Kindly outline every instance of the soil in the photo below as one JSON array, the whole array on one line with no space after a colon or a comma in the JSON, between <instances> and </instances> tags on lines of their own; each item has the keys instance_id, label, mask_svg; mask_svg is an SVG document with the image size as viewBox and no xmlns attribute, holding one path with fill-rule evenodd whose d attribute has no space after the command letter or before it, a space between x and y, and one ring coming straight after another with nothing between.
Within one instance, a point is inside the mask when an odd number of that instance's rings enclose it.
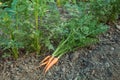
<instances>
[{"instance_id":1,"label":"soil","mask_svg":"<svg viewBox=\"0 0 120 80\"><path fill-rule=\"evenodd\" d=\"M39 66L39 62L48 54L44 54L40 56L35 56L34 54L26 55L28 56L23 56L20 58L16 60L1 59L0 62L0 80L120 80L120 30L118 29L114 26L112 26L108 32L99 37L100 39L100 43L96 44L86 48L82 48L77 51L69 53L63 56L56 65L55 65L44 75L42 71L43 71L43 67L36 69L37 66Z\"/></svg>"}]
</instances>

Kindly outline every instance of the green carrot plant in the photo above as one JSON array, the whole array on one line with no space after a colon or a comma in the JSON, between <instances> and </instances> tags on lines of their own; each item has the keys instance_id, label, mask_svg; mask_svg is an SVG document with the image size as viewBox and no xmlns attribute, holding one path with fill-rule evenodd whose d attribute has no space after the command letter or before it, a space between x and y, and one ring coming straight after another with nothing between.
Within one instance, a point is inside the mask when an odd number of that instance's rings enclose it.
<instances>
[{"instance_id":1,"label":"green carrot plant","mask_svg":"<svg viewBox=\"0 0 120 80\"><path fill-rule=\"evenodd\" d=\"M118 0L95 0L97 1L92 0L87 4L89 4L90 10L89 12L95 16L95 18L96 18L100 21L105 23L108 22L113 22L118 19L118 16L120 12L120 8L119 10L120 4L119 6L120 1Z\"/></svg>"},{"instance_id":2,"label":"green carrot plant","mask_svg":"<svg viewBox=\"0 0 120 80\"><path fill-rule=\"evenodd\" d=\"M33 39L32 43L33 41L32 45L35 50L37 54L39 54L41 49L41 43L42 35L42 31L40 30L40 26L41 28L43 24L42 20L46 12L47 8L47 1L45 0L32 0L33 6L34 11L33 9L35 20L35 31L34 28L32 32L33 38Z\"/></svg>"},{"instance_id":3,"label":"green carrot plant","mask_svg":"<svg viewBox=\"0 0 120 80\"><path fill-rule=\"evenodd\" d=\"M2 12L0 16L0 22L1 20L0 24L1 24L0 28L3 34L2 33L1 39L1 43L0 45L3 46L4 44L5 49L13 50L12 51L11 53L13 53L14 57L17 58L19 53L19 49L21 48L25 48L23 49L29 50L29 52L34 51L39 54L41 46L41 34L42 32L40 28L42 27L42 19L44 16L46 12L47 4L46 6L47 1L43 0L44 1L36 0L31 0L33 1L28 0L24 1L22 0L13 0L10 6L11 7L7 7L3 9L4 8L0 8L1 12ZM2 40L4 39L8 41L6 41ZM2 5L0 5L0 6L4 6ZM22 46L22 47L19 46L23 45ZM8 28L5 28L6 27ZM9 35L11 36L8 36ZM5 37L6 36L8 37ZM8 46L10 47L7 47Z\"/></svg>"},{"instance_id":4,"label":"green carrot plant","mask_svg":"<svg viewBox=\"0 0 120 80\"><path fill-rule=\"evenodd\" d=\"M1 20L2 24L1 25L2 31L2 35L4 35L4 38L7 38L2 40L6 40L5 41L1 43L1 45L6 47L3 49L7 49L12 48L9 50L13 52L13 56L16 58L18 58L18 53L19 55L18 49L18 45L17 44L19 43L16 42L14 32L16 29L17 28L11 26L13 25L11 20L12 20L8 14L6 13L5 12L3 19ZM7 24L4 24L5 23Z\"/></svg>"},{"instance_id":5,"label":"green carrot plant","mask_svg":"<svg viewBox=\"0 0 120 80\"><path fill-rule=\"evenodd\" d=\"M1 39L1 44L0 44L3 48L4 47L5 50L9 50L13 55L15 59L17 59L19 54L19 50L20 48L24 48L26 45L24 45L26 41L25 40L25 36L28 38L26 35L26 30L23 29L27 26L22 25L25 23L21 21L23 20L22 16L23 18L23 13L25 12L22 12L27 10L25 10L26 8L22 3L21 5L21 0L13 0L13 3L12 1L11 6L3 9L2 8L0 9L2 13L1 12L0 18L1 22L0 23L1 24L0 28L2 32Z\"/></svg>"},{"instance_id":6,"label":"green carrot plant","mask_svg":"<svg viewBox=\"0 0 120 80\"><path fill-rule=\"evenodd\" d=\"M53 54L52 54L48 56L42 61L40 66L46 65L45 66L45 72L47 72L62 56L71 51L73 51L80 47L82 47L87 46L91 44L96 43L99 41L97 37L97 35L101 34L107 30L107 27L103 24L100 23L101 17L105 19L105 23L108 18L109 17L105 18L108 13L109 15L113 14L114 10L113 11L114 7L116 12L114 16L118 15L119 11L115 5L111 7L109 6L120 2L110 2L104 3L104 1L102 0L103 1L98 0L98 1L91 0L87 2L81 2L74 0L57 0L56 2L53 0L13 0L9 7L3 9L3 6L2 9L0 4L0 47L4 48L5 50L9 50L13 55L16 58L18 58L19 53L21 49L21 48L30 53L31 52L36 52L38 55L44 47L47 50L43 52L49 51L53 51ZM63 8L63 12L59 10ZM106 7L101 7L104 6ZM111 13L109 12L112 11Z\"/></svg>"},{"instance_id":7,"label":"green carrot plant","mask_svg":"<svg viewBox=\"0 0 120 80\"><path fill-rule=\"evenodd\" d=\"M68 32L69 32L67 36L62 39L59 44L55 50L52 55L47 56L46 58L41 61L41 65L40 66L46 65L44 69L45 74L58 60L60 58L65 54L70 51L74 51L75 50L79 47L87 46L88 45L98 42L98 38L97 40L96 35L100 34L101 33L102 33L107 30L107 27L101 24L100 24L95 20L93 20L93 16L91 15L87 15L77 16L76 18L76 15L74 16L65 23L69 23L67 25L63 25L63 26L68 28Z\"/></svg>"},{"instance_id":8,"label":"green carrot plant","mask_svg":"<svg viewBox=\"0 0 120 80\"><path fill-rule=\"evenodd\" d=\"M16 60L18 57L18 53L19 55L17 43L15 39L14 31L17 30L18 30L18 17L16 12L15 16L16 24L13 23L13 19L11 14L10 16L8 12L10 11L10 10L14 12L16 9L16 1L12 1L14 2L12 3L11 8L6 9L6 11L3 11L3 15L1 16L2 18L3 25L2 23L1 27L5 27L8 29L3 28L6 33L5 29L6 30L8 31L8 35L7 33L6 35L8 39L7 43L1 44L2 45L6 44L8 45L4 48L6 49L7 48L11 48L12 53L13 51L13 56L14 56ZM5 23L7 24L4 24ZM14 25L14 26L13 27L13 25Z\"/></svg>"}]
</instances>

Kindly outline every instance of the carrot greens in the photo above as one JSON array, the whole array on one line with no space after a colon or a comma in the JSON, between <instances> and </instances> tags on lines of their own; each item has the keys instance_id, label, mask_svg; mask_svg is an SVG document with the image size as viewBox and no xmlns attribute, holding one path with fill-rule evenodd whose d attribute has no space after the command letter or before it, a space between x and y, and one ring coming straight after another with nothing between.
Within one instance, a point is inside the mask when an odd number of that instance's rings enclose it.
<instances>
[{"instance_id":1,"label":"carrot greens","mask_svg":"<svg viewBox=\"0 0 120 80\"><path fill-rule=\"evenodd\" d=\"M70 19L67 25L65 25L65 27L69 26L69 32L66 37L63 38L59 44L56 49L53 53L49 58L50 59L46 59L48 58L48 56L41 62L41 66L46 65L44 69L45 69L45 74L56 62L57 64L58 59L62 57L62 56L68 52L76 50L79 47L81 47L89 45L95 43L99 41L96 37L96 34L99 34L105 31L106 29L107 31L107 27L103 26L101 26L102 24L97 23L95 20L94 21L90 15L89 16L85 15L85 17L80 17L79 21L75 18L73 19L72 17L71 21ZM86 21L84 23L80 23L84 20ZM92 23L88 21L92 20Z\"/></svg>"}]
</instances>

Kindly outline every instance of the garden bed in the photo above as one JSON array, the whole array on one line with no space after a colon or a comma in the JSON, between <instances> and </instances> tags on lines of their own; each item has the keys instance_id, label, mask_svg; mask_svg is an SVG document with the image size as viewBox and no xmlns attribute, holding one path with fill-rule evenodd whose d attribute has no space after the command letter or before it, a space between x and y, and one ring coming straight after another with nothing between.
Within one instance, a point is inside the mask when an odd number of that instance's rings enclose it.
<instances>
[{"instance_id":1,"label":"garden bed","mask_svg":"<svg viewBox=\"0 0 120 80\"><path fill-rule=\"evenodd\" d=\"M34 56L36 55L32 54L28 56L24 56L20 58L16 61L4 59L5 60L0 60L0 79L3 80L119 80L120 78L120 39L120 31L113 26L107 33L99 37L101 41L100 42L100 43L96 45L92 45L92 46L87 48L83 48L75 52L67 54L61 58L59 62L47 72L45 76L42 72L43 68L42 67L37 69L35 69L39 64L39 63L45 56L44 54L39 57L40 56Z\"/></svg>"},{"instance_id":2,"label":"garden bed","mask_svg":"<svg viewBox=\"0 0 120 80\"><path fill-rule=\"evenodd\" d=\"M98 1L90 0L77 0L79 1L73 0L35 0L13 0L3 1L0 2L0 57L0 79L3 80L119 80L120 70L120 53L119 55L120 49L120 25L118 21L119 19L120 11L119 7L120 7L118 0L112 0L114 1L109 0L105 1L106 0L96 0Z\"/></svg>"}]
</instances>

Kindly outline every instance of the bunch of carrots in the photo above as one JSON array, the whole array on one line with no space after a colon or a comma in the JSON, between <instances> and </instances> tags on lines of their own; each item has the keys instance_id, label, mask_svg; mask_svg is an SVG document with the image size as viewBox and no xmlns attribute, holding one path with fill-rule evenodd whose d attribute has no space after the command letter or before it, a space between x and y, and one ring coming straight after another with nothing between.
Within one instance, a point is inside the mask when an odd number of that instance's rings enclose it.
<instances>
[{"instance_id":1,"label":"bunch of carrots","mask_svg":"<svg viewBox=\"0 0 120 80\"><path fill-rule=\"evenodd\" d=\"M90 16L84 16L80 18L79 21L75 19L74 18L74 22L72 19L70 23L69 21L68 27L69 25L69 32L66 37L62 40L61 41L54 52L53 53L53 54L46 57L41 61L40 67L43 66L45 66L44 69L45 74L52 66L56 64L61 57L62 56L66 53L70 51L74 51L75 50L79 47L82 47L87 46L94 43L98 42L98 38L97 40L96 35L97 35L107 30L107 27L103 26L101 26L101 24L97 26L95 25L97 24L96 20L92 20L94 19ZM87 26L88 28L87 28L87 34L86 31L80 31L84 28L85 30ZM91 25L91 22L89 22L91 19L94 24ZM82 22L83 20L86 21L84 24L79 22ZM90 28L93 28L90 30L88 30Z\"/></svg>"},{"instance_id":2,"label":"bunch of carrots","mask_svg":"<svg viewBox=\"0 0 120 80\"><path fill-rule=\"evenodd\" d=\"M68 43L70 39L71 33L67 38L67 39L61 41L60 43L52 55L49 55L42 60L40 66L38 67L44 66L45 64L44 72L46 73L53 65L57 63L60 57L70 50L70 47L68 47Z\"/></svg>"},{"instance_id":3,"label":"bunch of carrots","mask_svg":"<svg viewBox=\"0 0 120 80\"><path fill-rule=\"evenodd\" d=\"M45 74L53 65L57 63L59 58L58 57L50 56L51 55L48 56L42 60L40 66L46 65L44 69Z\"/></svg>"}]
</instances>

